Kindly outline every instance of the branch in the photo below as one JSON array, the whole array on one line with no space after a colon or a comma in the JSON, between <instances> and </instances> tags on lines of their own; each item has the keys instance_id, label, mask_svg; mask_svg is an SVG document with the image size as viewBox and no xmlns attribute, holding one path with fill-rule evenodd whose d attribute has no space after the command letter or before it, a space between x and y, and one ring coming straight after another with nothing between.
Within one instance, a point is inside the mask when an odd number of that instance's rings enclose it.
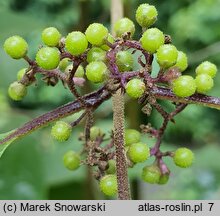
<instances>
[{"instance_id":1,"label":"branch","mask_svg":"<svg viewBox=\"0 0 220 216\"><path fill-rule=\"evenodd\" d=\"M14 131L8 136L4 139L0 141L0 144L3 144L8 141L14 138L19 138L36 130L52 122L70 115L75 113L83 109L83 107L77 99L76 101L71 102L60 107L30 121ZM185 98L181 98L177 97L173 94L171 90L163 87L155 87L154 89L150 89L151 94L157 99L164 99L185 104L197 104L209 107L211 108L220 109L220 98L216 97L208 96L200 94L194 94L193 96ZM96 91L86 95L82 97L85 101L88 107L92 107L93 108L97 107L101 104L106 100L107 100L111 97L111 93L106 90L105 86L100 89Z\"/></svg>"},{"instance_id":2,"label":"branch","mask_svg":"<svg viewBox=\"0 0 220 216\"><path fill-rule=\"evenodd\" d=\"M48 76L49 77L54 77L58 78L64 82L66 82L67 77L65 73L63 73L58 69L50 70L46 70L39 67L38 67L35 69L36 73L40 73Z\"/></svg>"},{"instance_id":3,"label":"branch","mask_svg":"<svg viewBox=\"0 0 220 216\"><path fill-rule=\"evenodd\" d=\"M163 136L169 122L170 121L172 121L174 116L178 114L179 113L184 110L187 105L188 104L183 104L181 103L177 105L176 109L172 112L168 114L167 112L167 116L163 116L164 118L163 124L162 125L157 131L157 140L155 145L151 150L151 155L154 155L160 159L162 155L161 156L160 147L162 139ZM158 154L159 152L159 156Z\"/></svg>"},{"instance_id":4,"label":"branch","mask_svg":"<svg viewBox=\"0 0 220 216\"><path fill-rule=\"evenodd\" d=\"M79 100L78 100L71 102L64 105L58 108L40 116L28 122L13 132L8 136L4 139L0 141L0 145L14 138L18 138L22 137L27 134L48 124L52 122L78 112L84 108ZM91 107L96 108L106 100L110 98L110 93L104 88L106 87L102 87L102 88L96 91L86 95L82 97L84 101L85 100L87 107Z\"/></svg>"},{"instance_id":5,"label":"branch","mask_svg":"<svg viewBox=\"0 0 220 216\"><path fill-rule=\"evenodd\" d=\"M155 87L151 89L150 90L151 94L154 95L155 98L160 99L164 99L179 103L179 104L176 109L167 116L162 114L161 110L156 107L159 112L161 113L164 118L164 120L163 124L159 130L158 129L157 140L155 145L151 150L151 155L155 155L155 156L160 158L162 156L160 150L159 150L161 142L161 139L167 126L168 122L173 120L173 117L184 109L187 105L188 104L196 104L206 106L212 108L220 109L220 98L205 95L197 93L189 97L183 98L178 97L173 94L171 90L163 87Z\"/></svg>"},{"instance_id":6,"label":"branch","mask_svg":"<svg viewBox=\"0 0 220 216\"><path fill-rule=\"evenodd\" d=\"M177 102L187 104L193 104L202 105L211 108L220 109L220 98L216 97L208 96L201 94L199 94L197 93L189 97L181 98L174 95L170 89L162 87L156 87L148 90L151 92L151 93L156 99L169 100L173 102Z\"/></svg>"},{"instance_id":7,"label":"branch","mask_svg":"<svg viewBox=\"0 0 220 216\"><path fill-rule=\"evenodd\" d=\"M83 112L83 114L76 120L70 124L72 128L78 125L83 118L85 117L86 113L87 112Z\"/></svg>"}]
</instances>

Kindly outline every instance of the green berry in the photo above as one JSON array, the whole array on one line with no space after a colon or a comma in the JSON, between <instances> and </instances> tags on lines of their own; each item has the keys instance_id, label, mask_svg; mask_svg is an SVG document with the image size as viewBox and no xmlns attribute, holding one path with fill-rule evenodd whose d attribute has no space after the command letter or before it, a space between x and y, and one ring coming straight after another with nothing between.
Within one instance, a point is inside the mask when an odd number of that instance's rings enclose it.
<instances>
[{"instance_id":1,"label":"green berry","mask_svg":"<svg viewBox=\"0 0 220 216\"><path fill-rule=\"evenodd\" d=\"M156 55L157 57L157 61L159 65L163 68L168 68L176 64L177 59L178 55L178 52L175 46L170 44L163 44L165 45L160 46L157 51Z\"/></svg>"},{"instance_id":2,"label":"green berry","mask_svg":"<svg viewBox=\"0 0 220 216\"><path fill-rule=\"evenodd\" d=\"M196 90L196 83L192 76L187 75L183 75L177 78L178 79L173 80L172 85L172 89L175 95L179 97L188 97L194 94Z\"/></svg>"},{"instance_id":3,"label":"green berry","mask_svg":"<svg viewBox=\"0 0 220 216\"><path fill-rule=\"evenodd\" d=\"M132 54L128 51L119 51L116 55L116 63L120 72L130 71L134 68L133 67L134 62Z\"/></svg>"},{"instance_id":4,"label":"green berry","mask_svg":"<svg viewBox=\"0 0 220 216\"><path fill-rule=\"evenodd\" d=\"M116 161L112 159L108 161L108 169L106 171L107 174L115 174L116 172Z\"/></svg>"},{"instance_id":5,"label":"green berry","mask_svg":"<svg viewBox=\"0 0 220 216\"><path fill-rule=\"evenodd\" d=\"M195 83L196 81L197 92L201 93L205 93L211 89L212 89L212 88L214 84L212 77L206 74L201 74L197 76L196 75Z\"/></svg>"},{"instance_id":6,"label":"green berry","mask_svg":"<svg viewBox=\"0 0 220 216\"><path fill-rule=\"evenodd\" d=\"M65 42L65 46L68 52L72 54L72 55L76 55L76 56L81 54L85 52L88 46L88 42L85 35L81 32L79 31L75 31L70 33L69 33L66 38Z\"/></svg>"},{"instance_id":7,"label":"green berry","mask_svg":"<svg viewBox=\"0 0 220 216\"><path fill-rule=\"evenodd\" d=\"M157 19L158 14L157 10L154 6L147 4L141 4L138 8L136 12L136 19L139 25L143 27L147 28L153 24L154 24Z\"/></svg>"},{"instance_id":8,"label":"green berry","mask_svg":"<svg viewBox=\"0 0 220 216\"><path fill-rule=\"evenodd\" d=\"M202 63L196 68L196 74L198 75L202 74L206 74L212 77L213 78L214 78L217 72L217 68L216 65L208 61L206 61Z\"/></svg>"},{"instance_id":9,"label":"green berry","mask_svg":"<svg viewBox=\"0 0 220 216\"><path fill-rule=\"evenodd\" d=\"M52 137L58 141L62 142L68 140L71 134L72 130L72 129L71 125L63 121L57 121L55 125L52 127L51 132Z\"/></svg>"},{"instance_id":10,"label":"green berry","mask_svg":"<svg viewBox=\"0 0 220 216\"><path fill-rule=\"evenodd\" d=\"M58 45L61 38L61 35L59 31L54 27L49 27L45 29L44 29L41 36L42 37L42 41L43 41L45 45L49 46L54 47Z\"/></svg>"},{"instance_id":11,"label":"green berry","mask_svg":"<svg viewBox=\"0 0 220 216\"><path fill-rule=\"evenodd\" d=\"M140 132L134 129L125 129L125 142L126 146L130 146L131 144L140 142L141 135Z\"/></svg>"},{"instance_id":12,"label":"green berry","mask_svg":"<svg viewBox=\"0 0 220 216\"><path fill-rule=\"evenodd\" d=\"M39 66L44 69L49 70L54 69L59 65L60 59L60 54L58 50L59 49L48 47L43 47L37 52L36 57L36 61L38 65Z\"/></svg>"},{"instance_id":13,"label":"green berry","mask_svg":"<svg viewBox=\"0 0 220 216\"><path fill-rule=\"evenodd\" d=\"M27 68L22 68L24 69L19 70L17 74L17 80L20 81L23 77L24 75L27 70Z\"/></svg>"},{"instance_id":14,"label":"green berry","mask_svg":"<svg viewBox=\"0 0 220 216\"><path fill-rule=\"evenodd\" d=\"M71 150L67 152L66 152L63 157L63 161L64 165L67 169L72 170L72 171L78 169L80 165L80 156L75 152Z\"/></svg>"},{"instance_id":15,"label":"green berry","mask_svg":"<svg viewBox=\"0 0 220 216\"><path fill-rule=\"evenodd\" d=\"M108 34L107 41L111 43L112 45L114 43L114 39L112 35L110 34ZM100 48L106 51L107 51L111 48L107 45L105 44L100 47Z\"/></svg>"},{"instance_id":16,"label":"green berry","mask_svg":"<svg viewBox=\"0 0 220 216\"><path fill-rule=\"evenodd\" d=\"M176 150L174 154L173 160L177 167L178 166L182 168L186 168L191 166L194 160L194 155L192 151L190 149L186 148L180 148Z\"/></svg>"},{"instance_id":17,"label":"green berry","mask_svg":"<svg viewBox=\"0 0 220 216\"><path fill-rule=\"evenodd\" d=\"M131 144L130 148L129 146L128 155L130 160L135 163L139 163L143 162L149 158L150 154L150 150L149 147L144 143L141 142L137 143Z\"/></svg>"},{"instance_id":18,"label":"green berry","mask_svg":"<svg viewBox=\"0 0 220 216\"><path fill-rule=\"evenodd\" d=\"M143 181L144 181L151 184L159 183L161 175L161 172L158 166L154 165L149 165L151 166L145 166L142 171L142 177Z\"/></svg>"},{"instance_id":19,"label":"green berry","mask_svg":"<svg viewBox=\"0 0 220 216\"><path fill-rule=\"evenodd\" d=\"M133 22L134 21L129 20L131 19L125 18L123 18L121 19L116 22L115 21L114 27L114 31L117 37L122 37L122 35L126 33L130 33L131 34L131 38L132 37L135 31L135 26Z\"/></svg>"},{"instance_id":20,"label":"green berry","mask_svg":"<svg viewBox=\"0 0 220 216\"><path fill-rule=\"evenodd\" d=\"M92 47L87 54L87 62L89 63L95 61L101 61L105 62L106 60L106 51L105 51L102 49L98 47Z\"/></svg>"},{"instance_id":21,"label":"green berry","mask_svg":"<svg viewBox=\"0 0 220 216\"><path fill-rule=\"evenodd\" d=\"M10 85L8 89L8 94L12 100L19 101L21 100L26 96L27 92L27 87L24 85L16 81L11 84Z\"/></svg>"},{"instance_id":22,"label":"green berry","mask_svg":"<svg viewBox=\"0 0 220 216\"><path fill-rule=\"evenodd\" d=\"M93 141L94 141L99 137L103 136L103 131L98 127L94 126L90 128L90 140Z\"/></svg>"},{"instance_id":23,"label":"green berry","mask_svg":"<svg viewBox=\"0 0 220 216\"><path fill-rule=\"evenodd\" d=\"M152 54L156 52L159 47L164 44L165 40L165 36L164 36L163 32L156 28L151 28L147 30L146 30L143 34L140 40L142 47L147 51Z\"/></svg>"},{"instance_id":24,"label":"green berry","mask_svg":"<svg viewBox=\"0 0 220 216\"><path fill-rule=\"evenodd\" d=\"M169 178L169 174L163 174L165 175L161 175L159 180L158 184L162 184L160 185L165 184L168 182Z\"/></svg>"},{"instance_id":25,"label":"green berry","mask_svg":"<svg viewBox=\"0 0 220 216\"><path fill-rule=\"evenodd\" d=\"M90 24L87 29L85 33L87 39L92 45L99 46L103 45L108 36L108 29L103 25L99 23L92 23L94 24Z\"/></svg>"},{"instance_id":26,"label":"green berry","mask_svg":"<svg viewBox=\"0 0 220 216\"><path fill-rule=\"evenodd\" d=\"M126 92L130 97L134 98L138 98L142 96L145 91L146 88L144 82L142 80L135 78L131 80L126 84L125 90L126 88Z\"/></svg>"},{"instance_id":27,"label":"green berry","mask_svg":"<svg viewBox=\"0 0 220 216\"><path fill-rule=\"evenodd\" d=\"M103 177L102 177L100 181L99 186L101 190L105 195L109 196L113 196L117 194L117 180L116 175L107 175Z\"/></svg>"},{"instance_id":28,"label":"green berry","mask_svg":"<svg viewBox=\"0 0 220 216\"><path fill-rule=\"evenodd\" d=\"M187 57L185 53L181 51L178 51L178 55L176 63L174 66L175 67L177 67L180 71L181 72L185 71L187 69L188 65L188 61Z\"/></svg>"},{"instance_id":29,"label":"green berry","mask_svg":"<svg viewBox=\"0 0 220 216\"><path fill-rule=\"evenodd\" d=\"M103 62L99 61L95 61L90 63L89 63L86 68L86 75L89 81L90 80L92 82L96 83L100 83L104 81L106 77L107 73L107 67Z\"/></svg>"},{"instance_id":30,"label":"green berry","mask_svg":"<svg viewBox=\"0 0 220 216\"><path fill-rule=\"evenodd\" d=\"M75 73L74 77L84 78L82 77L84 77L84 73L85 73L84 69L82 65L79 65ZM73 66L72 65L68 65L65 70L65 73L68 73L72 70Z\"/></svg>"},{"instance_id":31,"label":"green berry","mask_svg":"<svg viewBox=\"0 0 220 216\"><path fill-rule=\"evenodd\" d=\"M21 37L16 35L16 36L9 37L4 43L4 49L7 54L14 59L18 59L23 58L26 54L28 49L28 45L26 41Z\"/></svg>"},{"instance_id":32,"label":"green berry","mask_svg":"<svg viewBox=\"0 0 220 216\"><path fill-rule=\"evenodd\" d=\"M59 68L61 71L65 71L65 70L69 64L69 59L67 58L65 58L61 60L59 64Z\"/></svg>"},{"instance_id":33,"label":"green berry","mask_svg":"<svg viewBox=\"0 0 220 216\"><path fill-rule=\"evenodd\" d=\"M83 78L85 73L84 69L82 65L79 65L76 71L74 76L76 77L80 77Z\"/></svg>"}]
</instances>

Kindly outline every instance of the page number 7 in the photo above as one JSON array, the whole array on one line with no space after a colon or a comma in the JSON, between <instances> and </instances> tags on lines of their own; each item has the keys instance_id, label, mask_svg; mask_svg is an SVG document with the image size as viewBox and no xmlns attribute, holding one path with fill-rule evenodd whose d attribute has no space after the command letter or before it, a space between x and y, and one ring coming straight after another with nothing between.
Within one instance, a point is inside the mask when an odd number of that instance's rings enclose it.
<instances>
[{"instance_id":1,"label":"page number 7","mask_svg":"<svg viewBox=\"0 0 220 216\"><path fill-rule=\"evenodd\" d=\"M208 203L210 206L209 211L211 211L214 204L215 203Z\"/></svg>"}]
</instances>

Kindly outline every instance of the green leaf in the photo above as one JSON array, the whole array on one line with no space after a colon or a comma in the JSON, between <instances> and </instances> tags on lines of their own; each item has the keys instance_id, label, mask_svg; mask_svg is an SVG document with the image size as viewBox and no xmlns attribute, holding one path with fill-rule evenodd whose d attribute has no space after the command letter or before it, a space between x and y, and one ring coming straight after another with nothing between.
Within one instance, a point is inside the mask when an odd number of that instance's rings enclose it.
<instances>
[{"instance_id":1,"label":"green leaf","mask_svg":"<svg viewBox=\"0 0 220 216\"><path fill-rule=\"evenodd\" d=\"M47 199L48 188L45 182L44 169L44 162L42 156L44 149L39 147L39 141L40 133L37 133L30 136L25 137L21 140L16 140L13 145L11 145L0 159L0 200L11 199L15 200L20 199L24 200L37 199Z\"/></svg>"},{"instance_id":2,"label":"green leaf","mask_svg":"<svg viewBox=\"0 0 220 216\"><path fill-rule=\"evenodd\" d=\"M7 142L0 145L0 159L1 157L2 156L4 152L7 148L16 138L12 138L14 139L11 139ZM13 130L11 131L6 133L0 134L0 140L4 139L6 137L11 133L15 130Z\"/></svg>"}]
</instances>

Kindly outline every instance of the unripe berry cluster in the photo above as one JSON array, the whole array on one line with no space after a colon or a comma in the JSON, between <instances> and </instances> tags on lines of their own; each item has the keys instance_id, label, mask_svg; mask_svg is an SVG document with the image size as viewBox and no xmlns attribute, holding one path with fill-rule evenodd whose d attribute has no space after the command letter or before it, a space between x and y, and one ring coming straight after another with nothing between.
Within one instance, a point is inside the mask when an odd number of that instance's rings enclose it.
<instances>
[{"instance_id":1,"label":"unripe berry cluster","mask_svg":"<svg viewBox=\"0 0 220 216\"><path fill-rule=\"evenodd\" d=\"M135 15L136 20L143 30L141 37L137 40L132 40L135 36L135 26L133 21L126 17L118 20L113 26L115 37L110 34L108 29L102 23L93 23L87 27L86 32L72 31L65 37L54 27L49 27L43 30L41 36L43 44L37 52L34 61L28 57L28 43L21 37L16 35L8 38L4 44L4 49L9 56L15 59L24 59L29 65L17 72L17 80L9 86L8 91L10 98L16 101L22 100L27 93L27 87L37 82L36 74L41 74L47 85L55 86L59 80L67 87L76 99L73 103L57 109L55 114L51 116L50 122L56 121L51 130L51 135L56 141L64 142L71 138L73 128L86 116L85 130L78 139L84 142L84 146L80 153L71 150L65 153L63 157L64 166L69 170L77 170L82 163L94 168L94 176L99 182L100 189L105 195L112 196L116 195L118 190L117 176L119 163L117 159L117 154L113 132L106 140L105 134L101 128L93 125L93 113L99 105L120 90L121 94L126 94L131 98L136 99L143 107L142 111L149 116L153 107L162 115L164 122L158 130L149 125L141 125L141 131L157 139L155 145L151 147L141 139L141 133L134 129L125 129L125 149L121 149L129 167L133 167L138 163L144 163L151 157L155 157L155 162L150 165L144 165L141 176L143 181L153 184L165 184L169 181L170 171L162 158L166 156L172 157L174 164L182 168L190 167L194 161L194 154L188 148L179 148L174 152L161 152L160 147L164 132L169 121L174 122L174 116L183 110L190 96L201 97L209 91L214 86L213 79L217 72L217 67L209 61L204 61L195 69L196 75L195 80L191 75L181 75L188 67L188 59L186 54L175 47L171 42L171 38L156 27L150 27L156 22L158 14L157 10L154 6L147 4L141 4L137 9ZM82 96L76 87L83 87L87 81L103 86L96 91ZM158 103L157 99L169 99L175 103L176 108L173 112L169 113ZM70 115L81 110L85 111L75 122L68 123L59 119ZM152 75L154 71L153 63L154 57L159 67L156 77ZM108 146L102 143L110 140ZM121 135L123 136L123 129Z\"/></svg>"},{"instance_id":2,"label":"unripe berry cluster","mask_svg":"<svg viewBox=\"0 0 220 216\"><path fill-rule=\"evenodd\" d=\"M217 70L216 66L212 63L208 61L206 61L202 63L196 68L196 76L195 80L192 76L187 75L183 75L179 77L172 82L172 89L175 95L179 96L180 97L188 97L192 95L196 92L204 94L210 90L211 90L214 84L213 79L215 76L217 72Z\"/></svg>"}]
</instances>

